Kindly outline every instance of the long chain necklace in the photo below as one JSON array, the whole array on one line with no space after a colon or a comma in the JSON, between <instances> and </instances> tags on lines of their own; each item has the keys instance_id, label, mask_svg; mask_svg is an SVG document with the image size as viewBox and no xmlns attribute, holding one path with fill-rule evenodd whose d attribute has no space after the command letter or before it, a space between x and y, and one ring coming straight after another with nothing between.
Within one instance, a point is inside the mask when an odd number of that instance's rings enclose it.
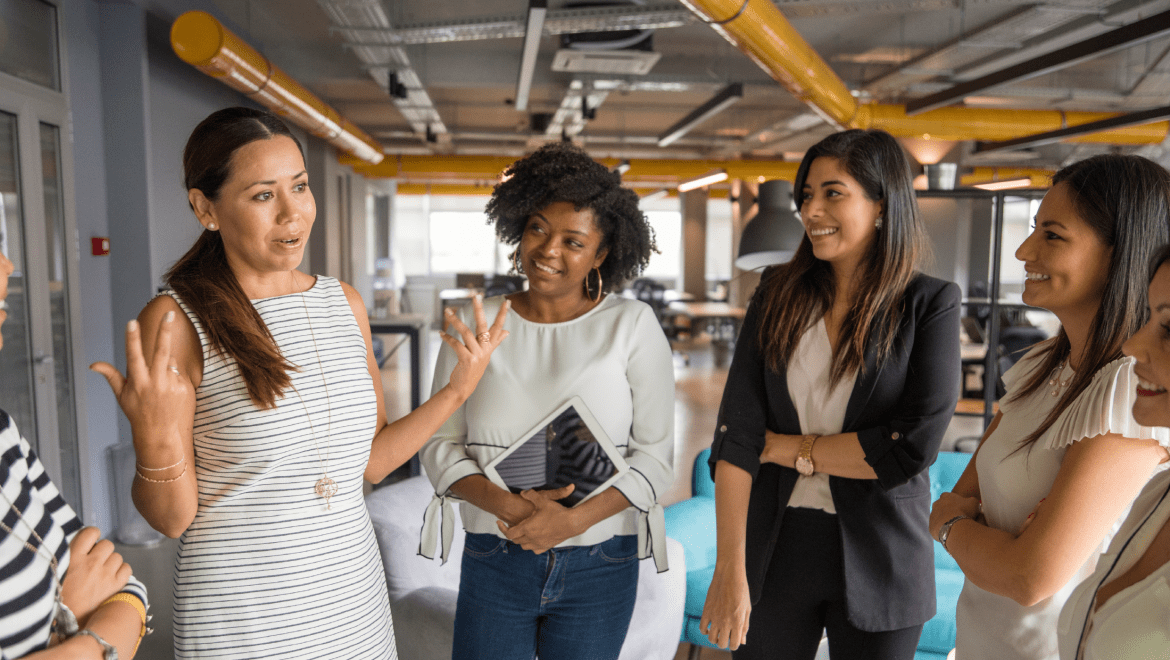
<instances>
[{"instance_id":1,"label":"long chain necklace","mask_svg":"<svg viewBox=\"0 0 1170 660\"><path fill-rule=\"evenodd\" d=\"M1063 372L1066 364L1063 360L1055 369L1051 378L1047 383L1052 389L1050 393L1052 397L1057 397L1062 390L1069 385L1075 374L1065 379L1060 379L1060 376Z\"/></svg>"},{"instance_id":2,"label":"long chain necklace","mask_svg":"<svg viewBox=\"0 0 1170 660\"><path fill-rule=\"evenodd\" d=\"M292 386L305 412L305 416L309 423L312 438L322 472L322 477L317 480L314 487L315 493L326 500L326 510L331 510L330 499L337 494L339 488L337 483L328 474L330 450L330 445L326 444L326 451L324 459L322 458L313 422L305 401L296 386ZM326 436L328 441L331 437L331 400L323 367L304 292L300 294L315 354L317 358L317 365L325 391L328 418Z\"/></svg>"},{"instance_id":3,"label":"long chain necklace","mask_svg":"<svg viewBox=\"0 0 1170 660\"><path fill-rule=\"evenodd\" d=\"M17 515L17 519L27 527L39 546L33 546L28 540L24 540L23 545L35 555L47 558L52 572L54 592L55 610L53 623L54 627L67 636L77 632L79 626L75 616L62 600L63 588L59 573L59 566L56 556L47 548L43 539L15 506L13 502L4 496L5 501L9 504L10 509ZM15 535L15 531L0 519L0 527L9 535Z\"/></svg>"}]
</instances>

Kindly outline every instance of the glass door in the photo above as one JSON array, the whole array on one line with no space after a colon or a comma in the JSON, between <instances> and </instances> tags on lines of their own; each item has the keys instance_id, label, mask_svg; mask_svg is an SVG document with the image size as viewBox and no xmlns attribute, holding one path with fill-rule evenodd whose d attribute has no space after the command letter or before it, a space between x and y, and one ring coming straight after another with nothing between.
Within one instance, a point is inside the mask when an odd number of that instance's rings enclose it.
<instances>
[{"instance_id":1,"label":"glass door","mask_svg":"<svg viewBox=\"0 0 1170 660\"><path fill-rule=\"evenodd\" d=\"M9 315L3 326L4 346L0 354L0 408L6 410L36 451L66 500L79 512L84 509L80 453L84 444L77 420L83 418L81 404L76 397L76 384L84 378L74 357L80 354L79 320L76 296L76 274L80 259L76 226L70 215L72 200L69 190L71 154L61 126L68 126L64 100L59 93L0 76L0 247L16 267L9 281Z\"/></svg>"}]
</instances>

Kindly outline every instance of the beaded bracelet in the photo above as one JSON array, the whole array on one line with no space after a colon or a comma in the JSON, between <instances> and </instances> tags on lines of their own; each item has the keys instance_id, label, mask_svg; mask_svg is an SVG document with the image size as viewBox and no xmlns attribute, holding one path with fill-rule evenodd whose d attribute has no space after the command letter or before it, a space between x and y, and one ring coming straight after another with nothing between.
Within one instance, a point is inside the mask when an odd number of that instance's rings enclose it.
<instances>
[{"instance_id":1,"label":"beaded bracelet","mask_svg":"<svg viewBox=\"0 0 1170 660\"><path fill-rule=\"evenodd\" d=\"M152 472L158 472L168 470L178 466L186 461L185 455L180 460L173 464L169 466L160 468L149 468L144 466L139 462L136 461L136 468L142 470Z\"/></svg>"},{"instance_id":2,"label":"beaded bracelet","mask_svg":"<svg viewBox=\"0 0 1170 660\"><path fill-rule=\"evenodd\" d=\"M168 483L177 481L183 477L187 472L187 468L185 465L183 471L176 477L168 479L155 479L148 477L136 468L136 476L149 483Z\"/></svg>"}]
</instances>

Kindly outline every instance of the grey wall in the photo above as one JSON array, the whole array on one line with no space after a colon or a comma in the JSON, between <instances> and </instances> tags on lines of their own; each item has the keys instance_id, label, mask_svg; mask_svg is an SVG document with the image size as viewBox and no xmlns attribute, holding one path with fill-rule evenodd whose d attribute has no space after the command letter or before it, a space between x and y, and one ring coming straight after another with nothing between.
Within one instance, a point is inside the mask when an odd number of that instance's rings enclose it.
<instances>
[{"instance_id":1,"label":"grey wall","mask_svg":"<svg viewBox=\"0 0 1170 660\"><path fill-rule=\"evenodd\" d=\"M113 322L111 303L111 257L93 257L87 247L89 237L110 235L107 211L103 121L101 109L99 22L98 5L88 0L64 0L61 5L61 30L66 51L64 61L66 89L71 101L73 125L71 137L74 161L74 184L77 233L81 243L78 286L81 311L80 327L84 355L78 359L88 364L95 361L115 362ZM104 458L105 448L117 442L119 412L104 378L90 371L84 383L77 383L78 394L86 399L86 419L78 420L87 437L88 455L81 459L81 470L88 472L90 488L84 495L83 518L107 531L112 525L109 475Z\"/></svg>"},{"instance_id":2,"label":"grey wall","mask_svg":"<svg viewBox=\"0 0 1170 660\"><path fill-rule=\"evenodd\" d=\"M926 270L928 274L949 281L957 282L965 293L968 285L968 271L970 255L972 200L957 198L932 198L926 197L918 200L931 245L933 254Z\"/></svg>"}]
</instances>

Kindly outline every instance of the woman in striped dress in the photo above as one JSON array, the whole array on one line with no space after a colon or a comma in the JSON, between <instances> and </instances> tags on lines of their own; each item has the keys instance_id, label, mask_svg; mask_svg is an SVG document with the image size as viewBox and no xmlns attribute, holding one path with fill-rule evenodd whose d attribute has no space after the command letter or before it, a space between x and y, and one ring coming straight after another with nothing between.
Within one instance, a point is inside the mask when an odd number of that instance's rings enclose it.
<instances>
[{"instance_id":1,"label":"woman in striped dress","mask_svg":"<svg viewBox=\"0 0 1170 660\"><path fill-rule=\"evenodd\" d=\"M146 629L146 591L108 540L100 540L100 531L92 527L84 528L78 516L62 497L30 445L7 413L0 409L0 660L108 659L110 647L124 660L132 658ZM0 326L7 319L7 280L14 270L12 262L0 252Z\"/></svg>"},{"instance_id":2,"label":"woman in striped dress","mask_svg":"<svg viewBox=\"0 0 1170 660\"><path fill-rule=\"evenodd\" d=\"M156 529L181 540L175 583L175 658L396 658L384 573L362 494L362 478L375 483L412 456L474 389L494 348L506 335L503 309L489 330L478 302L476 334L454 319L464 341L444 336L461 360L448 385L415 411L390 425L386 422L366 311L359 295L347 283L297 272L316 213L300 146L286 126L270 113L234 107L211 114L192 132L183 156L190 205L206 231L166 275L171 291L153 300L127 328L127 378L108 365L94 365L109 381L132 426L139 467L133 493L137 508Z\"/></svg>"}]
</instances>

